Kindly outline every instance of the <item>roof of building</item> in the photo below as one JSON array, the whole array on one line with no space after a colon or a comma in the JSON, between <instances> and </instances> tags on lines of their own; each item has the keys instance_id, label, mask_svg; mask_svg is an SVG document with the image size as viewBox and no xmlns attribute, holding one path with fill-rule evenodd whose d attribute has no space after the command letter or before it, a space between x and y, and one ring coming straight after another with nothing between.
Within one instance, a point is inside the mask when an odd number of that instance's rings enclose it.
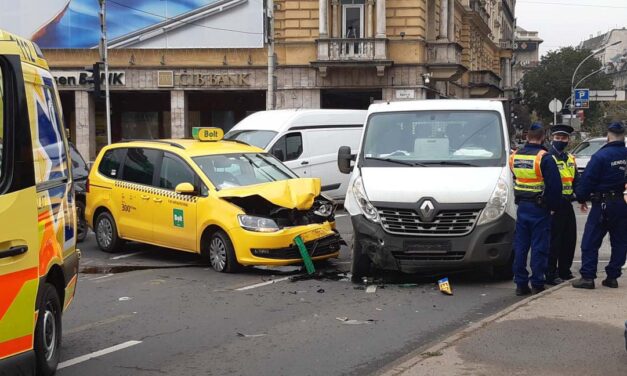
<instances>
[{"instance_id":1,"label":"roof of building","mask_svg":"<svg viewBox=\"0 0 627 376\"><path fill-rule=\"evenodd\" d=\"M606 44L612 38L612 34L619 32L624 33L623 39L627 39L627 29L623 28L621 29L613 29L607 32L590 38L581 42L579 48L592 50L597 49L601 47Z\"/></svg>"}]
</instances>

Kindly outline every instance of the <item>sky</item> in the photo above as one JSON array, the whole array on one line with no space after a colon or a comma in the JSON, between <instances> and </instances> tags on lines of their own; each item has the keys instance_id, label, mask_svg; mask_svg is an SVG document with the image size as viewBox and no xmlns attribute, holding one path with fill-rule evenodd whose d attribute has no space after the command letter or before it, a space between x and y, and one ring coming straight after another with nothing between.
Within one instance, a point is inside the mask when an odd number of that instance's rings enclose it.
<instances>
[{"instance_id":1,"label":"sky","mask_svg":"<svg viewBox=\"0 0 627 376\"><path fill-rule=\"evenodd\" d=\"M539 31L539 37L545 41L540 46L540 54L567 46L575 46L592 35L596 36L598 32L604 33L612 29L627 27L627 0L516 0L516 11L517 25L529 31Z\"/></svg>"}]
</instances>

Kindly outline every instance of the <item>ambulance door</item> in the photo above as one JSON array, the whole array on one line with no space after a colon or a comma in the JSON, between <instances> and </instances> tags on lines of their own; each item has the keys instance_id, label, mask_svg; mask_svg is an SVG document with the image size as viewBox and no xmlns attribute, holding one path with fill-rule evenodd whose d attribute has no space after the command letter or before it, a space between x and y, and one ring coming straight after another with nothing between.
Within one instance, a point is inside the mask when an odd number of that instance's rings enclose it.
<instances>
[{"instance_id":1,"label":"ambulance door","mask_svg":"<svg viewBox=\"0 0 627 376\"><path fill-rule=\"evenodd\" d=\"M31 130L22 70L19 55L0 55L0 240L0 361L11 356L25 353L33 348L33 338L35 323L35 311L38 286L39 244L38 229L37 196L35 184ZM27 83L30 94L33 90L32 83ZM0 54L5 53L0 48Z\"/></svg>"}]
</instances>

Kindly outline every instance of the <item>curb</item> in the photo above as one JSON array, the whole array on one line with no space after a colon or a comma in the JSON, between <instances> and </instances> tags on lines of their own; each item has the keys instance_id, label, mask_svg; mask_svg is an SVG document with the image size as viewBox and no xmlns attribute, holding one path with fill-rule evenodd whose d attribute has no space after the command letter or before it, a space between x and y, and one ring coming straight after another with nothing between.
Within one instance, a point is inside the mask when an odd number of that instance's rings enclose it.
<instances>
[{"instance_id":1,"label":"curb","mask_svg":"<svg viewBox=\"0 0 627 376\"><path fill-rule=\"evenodd\" d=\"M374 374L381 376L396 376L414 367L426 359L447 349L455 345L460 341L474 333L514 311L524 306L537 299L540 299L553 293L561 289L572 285L567 281L559 285L548 289L541 293L526 298L484 319L456 332L452 335L427 348L421 348L385 366Z\"/></svg>"}]
</instances>

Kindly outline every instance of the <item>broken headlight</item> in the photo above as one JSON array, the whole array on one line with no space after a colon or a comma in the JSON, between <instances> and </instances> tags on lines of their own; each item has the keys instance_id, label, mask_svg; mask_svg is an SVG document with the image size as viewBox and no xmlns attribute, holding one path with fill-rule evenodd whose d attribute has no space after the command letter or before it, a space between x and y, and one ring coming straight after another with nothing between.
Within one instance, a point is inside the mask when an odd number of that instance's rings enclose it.
<instances>
[{"instance_id":1,"label":"broken headlight","mask_svg":"<svg viewBox=\"0 0 627 376\"><path fill-rule=\"evenodd\" d=\"M238 220L241 227L246 230L258 232L275 232L279 230L277 223L273 220L268 218L254 216L244 215L238 215Z\"/></svg>"},{"instance_id":2,"label":"broken headlight","mask_svg":"<svg viewBox=\"0 0 627 376\"><path fill-rule=\"evenodd\" d=\"M509 193L507 182L503 178L499 178L495 188L480 216L477 224L480 225L486 224L494 221L501 217L505 211L507 206Z\"/></svg>"},{"instance_id":3,"label":"broken headlight","mask_svg":"<svg viewBox=\"0 0 627 376\"><path fill-rule=\"evenodd\" d=\"M370 220L374 222L379 222L380 218L377 209L371 204L366 195L365 189L363 185L362 177L357 177L354 181L352 188L353 193L356 201L361 209L365 217Z\"/></svg>"},{"instance_id":4,"label":"broken headlight","mask_svg":"<svg viewBox=\"0 0 627 376\"><path fill-rule=\"evenodd\" d=\"M315 215L322 217L327 217L331 216L334 212L334 205L330 203L326 202L321 204L320 204L316 210L314 212Z\"/></svg>"}]
</instances>

